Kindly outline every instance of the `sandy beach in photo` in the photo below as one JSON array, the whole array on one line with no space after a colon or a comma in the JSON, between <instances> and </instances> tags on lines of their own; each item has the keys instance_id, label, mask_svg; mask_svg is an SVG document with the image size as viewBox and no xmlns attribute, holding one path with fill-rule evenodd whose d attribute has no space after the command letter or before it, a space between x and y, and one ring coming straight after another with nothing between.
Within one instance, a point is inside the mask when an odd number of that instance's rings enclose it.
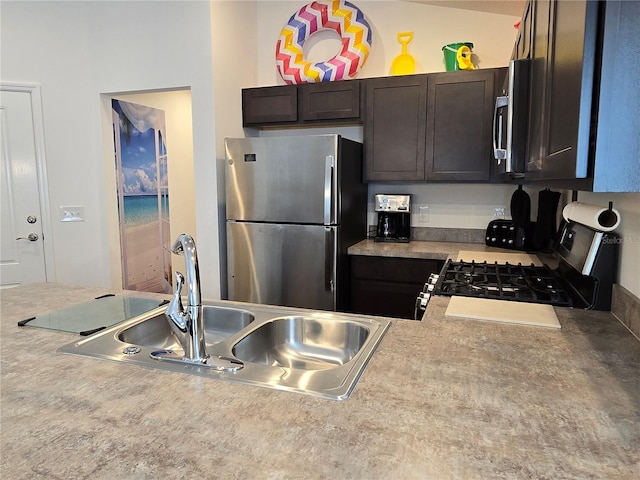
<instances>
[{"instance_id":1,"label":"sandy beach in photo","mask_svg":"<svg viewBox=\"0 0 640 480\"><path fill-rule=\"evenodd\" d=\"M160 243L160 222L153 222L141 225L125 225L124 230L124 256L126 260L126 289L153 292L161 292L170 293L171 287L165 279L165 273L163 269L163 255L170 257L169 253L164 251Z\"/></svg>"}]
</instances>

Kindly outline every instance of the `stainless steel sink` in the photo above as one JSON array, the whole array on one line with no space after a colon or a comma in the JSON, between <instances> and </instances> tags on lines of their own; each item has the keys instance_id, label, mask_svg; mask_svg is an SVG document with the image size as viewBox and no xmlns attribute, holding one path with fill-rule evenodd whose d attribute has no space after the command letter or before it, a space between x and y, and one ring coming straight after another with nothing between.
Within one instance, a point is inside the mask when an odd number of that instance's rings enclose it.
<instances>
[{"instance_id":1,"label":"stainless steel sink","mask_svg":"<svg viewBox=\"0 0 640 480\"><path fill-rule=\"evenodd\" d=\"M309 370L322 370L338 367L346 364L353 359L365 344L369 334L369 328L351 320L342 320L297 316L282 318L276 318L257 327L232 347L232 354L241 361L289 368Z\"/></svg>"},{"instance_id":2,"label":"stainless steel sink","mask_svg":"<svg viewBox=\"0 0 640 480\"><path fill-rule=\"evenodd\" d=\"M387 319L348 316L334 313L251 305L231 302L208 302L203 306L206 349L212 365L206 365L177 361L184 354L164 315L165 307L161 307L59 348L59 352L99 358L227 381L301 393L336 400L343 400L349 397L366 366L390 325Z\"/></svg>"},{"instance_id":3,"label":"stainless steel sink","mask_svg":"<svg viewBox=\"0 0 640 480\"><path fill-rule=\"evenodd\" d=\"M173 333L162 308L157 315L119 331L117 337L121 342L161 349L170 349L176 351L181 351L182 347ZM240 309L206 305L203 308L205 338L208 346L218 343L241 330L252 322L255 318L251 312Z\"/></svg>"}]
</instances>

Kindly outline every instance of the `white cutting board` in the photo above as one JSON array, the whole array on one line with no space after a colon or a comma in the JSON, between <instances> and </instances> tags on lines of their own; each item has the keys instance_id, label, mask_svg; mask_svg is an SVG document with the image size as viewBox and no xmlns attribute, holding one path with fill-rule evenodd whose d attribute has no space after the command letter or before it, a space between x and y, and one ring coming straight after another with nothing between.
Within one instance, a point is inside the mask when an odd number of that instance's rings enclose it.
<instances>
[{"instance_id":1,"label":"white cutting board","mask_svg":"<svg viewBox=\"0 0 640 480\"><path fill-rule=\"evenodd\" d=\"M561 327L553 307L549 305L520 302L467 297L452 296L444 316L453 317L459 317L490 321L547 327L559 329Z\"/></svg>"},{"instance_id":2,"label":"white cutting board","mask_svg":"<svg viewBox=\"0 0 640 480\"><path fill-rule=\"evenodd\" d=\"M463 260L468 262L472 261L481 262L485 261L489 263L494 263L496 262L500 264L509 263L513 265L520 263L527 265L533 264L540 267L542 264L536 255L533 255L525 253L513 253L491 252L465 251L459 251L457 261Z\"/></svg>"}]
</instances>

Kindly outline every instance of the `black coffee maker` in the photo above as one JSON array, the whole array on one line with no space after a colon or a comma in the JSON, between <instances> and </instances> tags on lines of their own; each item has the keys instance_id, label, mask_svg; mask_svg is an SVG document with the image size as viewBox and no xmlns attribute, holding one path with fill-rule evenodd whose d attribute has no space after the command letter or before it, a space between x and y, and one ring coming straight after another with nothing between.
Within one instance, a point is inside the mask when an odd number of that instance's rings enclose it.
<instances>
[{"instance_id":1,"label":"black coffee maker","mask_svg":"<svg viewBox=\"0 0 640 480\"><path fill-rule=\"evenodd\" d=\"M378 242L410 242L410 195L401 195L375 194L374 199L375 204L374 209L377 214L377 224L376 233L374 240Z\"/></svg>"}]
</instances>

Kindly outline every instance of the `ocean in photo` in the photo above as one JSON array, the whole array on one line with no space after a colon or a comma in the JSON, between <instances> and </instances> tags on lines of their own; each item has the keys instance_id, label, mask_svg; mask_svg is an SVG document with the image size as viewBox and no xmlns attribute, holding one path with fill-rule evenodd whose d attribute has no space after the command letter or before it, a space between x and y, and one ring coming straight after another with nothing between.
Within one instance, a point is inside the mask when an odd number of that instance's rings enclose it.
<instances>
[{"instance_id":1,"label":"ocean in photo","mask_svg":"<svg viewBox=\"0 0 640 480\"><path fill-rule=\"evenodd\" d=\"M126 226L136 226L158 221L159 220L158 201L157 195L136 195L134 196L124 196L124 221ZM163 206L168 215L168 198L163 196Z\"/></svg>"}]
</instances>

